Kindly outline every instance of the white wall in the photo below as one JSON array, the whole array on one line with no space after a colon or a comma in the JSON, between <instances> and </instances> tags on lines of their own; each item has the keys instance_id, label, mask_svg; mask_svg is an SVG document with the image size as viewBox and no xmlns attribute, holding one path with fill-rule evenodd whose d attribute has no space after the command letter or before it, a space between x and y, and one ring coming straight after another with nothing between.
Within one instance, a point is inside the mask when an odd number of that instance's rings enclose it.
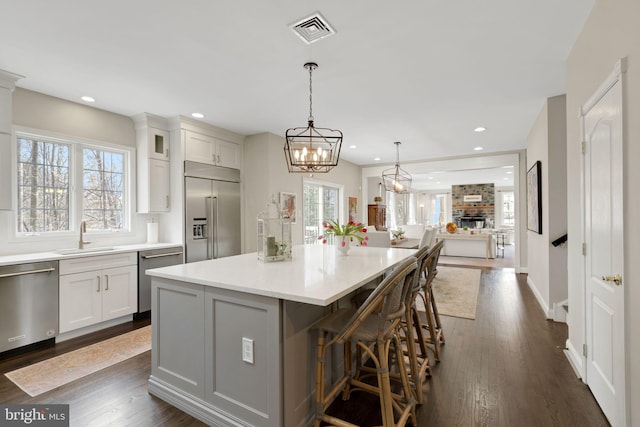
<instances>
[{"instance_id":1,"label":"white wall","mask_svg":"<svg viewBox=\"0 0 640 427\"><path fill-rule=\"evenodd\" d=\"M13 125L34 130L92 141L118 145L135 149L135 127L131 118L16 87L13 96ZM15 211L0 211L0 254L37 252L77 246L78 238L75 233L62 237L41 237L15 238ZM146 240L146 229L143 225L146 221L142 216L134 213L132 217L132 233L113 233L113 235L102 235L91 239L96 246L118 244L124 244L142 242ZM135 212L135 193L136 183L135 154L131 159L132 164L131 175L131 208ZM3 181L1 185L13 185ZM78 225L71 224L76 230ZM11 154L2 152L3 156Z\"/></svg>"},{"instance_id":2,"label":"white wall","mask_svg":"<svg viewBox=\"0 0 640 427\"><path fill-rule=\"evenodd\" d=\"M640 180L640 169L637 164L640 157L640 96L640 28L637 21L640 16L640 3L636 0L598 0L568 58L567 65L567 172L568 176L567 189L569 241L568 268L570 310L568 315L569 337L567 345L574 349L581 349L585 334L584 316L583 261L580 249L581 224L580 185L580 133L578 113L579 109L613 71L614 65L619 59L626 56L628 63L623 91L624 107L623 125L625 162L624 166L624 221L630 225L635 224L640 206L640 192L637 187ZM622 275L625 286L627 339L626 344L628 367L628 399L631 418L630 425L640 426L640 335L636 329L640 322L640 285L640 233L630 227L625 237L625 270Z\"/></svg>"},{"instance_id":3,"label":"white wall","mask_svg":"<svg viewBox=\"0 0 640 427\"><path fill-rule=\"evenodd\" d=\"M547 99L529 135L527 142L527 169L531 168L537 161L541 161L542 217L542 234L527 230L528 260L528 276L527 280L548 318L553 317L553 305L566 299L568 295L566 257L567 248L561 247L553 247L550 242L566 232L567 221L566 216L566 107L565 96L561 95Z\"/></svg>"},{"instance_id":4,"label":"white wall","mask_svg":"<svg viewBox=\"0 0 640 427\"><path fill-rule=\"evenodd\" d=\"M264 133L246 137L244 145L244 179L243 183L244 195L244 234L245 252L256 252L256 218L269 202L273 193L277 201L280 192L296 193L297 197L297 222L292 227L292 241L294 245L303 243L303 222L302 213L303 179L309 178L309 174L295 173L288 172L283 149L285 142L284 138L270 133ZM367 214L366 201L361 199L361 168L351 163L341 159L338 165L328 173L313 174L313 179L342 185L344 186L344 197L342 201L343 217L348 219L348 208L347 203L348 197L358 197L358 214L359 220L364 222Z\"/></svg>"}]
</instances>

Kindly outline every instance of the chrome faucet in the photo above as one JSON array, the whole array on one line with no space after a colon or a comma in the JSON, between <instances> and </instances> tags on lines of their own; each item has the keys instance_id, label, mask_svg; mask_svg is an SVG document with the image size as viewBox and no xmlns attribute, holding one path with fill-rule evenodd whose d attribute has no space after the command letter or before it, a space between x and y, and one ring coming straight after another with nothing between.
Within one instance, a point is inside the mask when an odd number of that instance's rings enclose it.
<instances>
[{"instance_id":1,"label":"chrome faucet","mask_svg":"<svg viewBox=\"0 0 640 427\"><path fill-rule=\"evenodd\" d=\"M86 233L86 220L82 220L80 226L80 236L78 249L83 249L84 245L92 243L93 242L88 241L84 241L84 233Z\"/></svg>"}]
</instances>

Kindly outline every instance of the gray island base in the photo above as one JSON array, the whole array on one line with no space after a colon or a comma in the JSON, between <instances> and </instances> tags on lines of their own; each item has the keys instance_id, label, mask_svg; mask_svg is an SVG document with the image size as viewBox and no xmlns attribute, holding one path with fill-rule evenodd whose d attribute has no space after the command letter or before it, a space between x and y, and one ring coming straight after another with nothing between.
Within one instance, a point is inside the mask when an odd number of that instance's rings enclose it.
<instances>
[{"instance_id":1,"label":"gray island base","mask_svg":"<svg viewBox=\"0 0 640 427\"><path fill-rule=\"evenodd\" d=\"M323 245L294 246L292 262L261 263L255 253L156 269L148 272L152 277L152 370L148 389L150 393L208 424L218 426L308 426L313 418L313 399L315 356L315 342L309 328L335 305L348 304L348 296L363 286L376 281L384 273L416 252L412 249L355 247L348 256L338 255L334 248Z\"/></svg>"}]
</instances>

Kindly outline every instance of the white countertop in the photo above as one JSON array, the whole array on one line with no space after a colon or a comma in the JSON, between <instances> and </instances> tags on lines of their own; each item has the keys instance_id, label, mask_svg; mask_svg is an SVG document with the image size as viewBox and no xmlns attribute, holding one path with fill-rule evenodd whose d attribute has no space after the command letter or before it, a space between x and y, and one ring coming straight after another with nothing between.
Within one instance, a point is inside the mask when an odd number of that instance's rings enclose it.
<instances>
[{"instance_id":1,"label":"white countertop","mask_svg":"<svg viewBox=\"0 0 640 427\"><path fill-rule=\"evenodd\" d=\"M169 243L157 243L153 244L143 243L138 244L122 245L109 245L114 250L102 251L92 251L93 248L88 247L86 252L69 254L62 254L52 251L48 252L28 253L0 256L0 266L19 264L43 261L48 261L84 257L96 256L146 250L159 249L181 246L183 244Z\"/></svg>"},{"instance_id":2,"label":"white countertop","mask_svg":"<svg viewBox=\"0 0 640 427\"><path fill-rule=\"evenodd\" d=\"M412 249L364 247L352 247L347 257L337 254L335 248L329 245L310 244L293 247L293 260L265 263L259 260L256 253L247 254L205 261L147 270L147 274L154 277L169 279L258 295L317 305L326 306L364 285L417 251Z\"/></svg>"}]
</instances>

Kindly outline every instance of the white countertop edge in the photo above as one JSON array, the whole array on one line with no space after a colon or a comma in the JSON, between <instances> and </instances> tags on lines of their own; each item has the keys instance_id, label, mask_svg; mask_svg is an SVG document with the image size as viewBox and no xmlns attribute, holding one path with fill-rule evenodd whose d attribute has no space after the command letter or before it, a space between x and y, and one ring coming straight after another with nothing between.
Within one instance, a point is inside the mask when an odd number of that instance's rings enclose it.
<instances>
[{"instance_id":1,"label":"white countertop edge","mask_svg":"<svg viewBox=\"0 0 640 427\"><path fill-rule=\"evenodd\" d=\"M251 287L234 284L217 282L209 280L194 278L186 278L180 275L171 274L150 270L146 274L150 276L165 279L200 285L250 294L274 298L320 306L327 306L329 305L375 279L379 275L373 275L364 280L345 289L329 298L315 298L307 296ZM389 268L395 267L399 262Z\"/></svg>"},{"instance_id":2,"label":"white countertop edge","mask_svg":"<svg viewBox=\"0 0 640 427\"><path fill-rule=\"evenodd\" d=\"M184 264L183 265L149 270L145 274L154 277L199 285L256 295L321 306L327 306L370 282L382 274L377 271L362 277L358 282L337 290L333 294L329 294L325 297L318 297L309 295L304 289L295 289L288 288L289 292L281 289L268 288L264 286L254 286L246 285L235 282L225 282L220 279L208 278L203 277L201 273L197 273L193 271L183 271L192 269L194 265ZM386 268L390 269L401 263L407 257L414 255L417 251L415 249L393 248L392 251L397 254L404 253L405 256L398 260ZM210 260L202 262L214 262L218 260ZM171 270L182 270L176 273ZM224 258L220 260L229 260L229 258ZM283 265L286 265L286 260Z\"/></svg>"},{"instance_id":3,"label":"white countertop edge","mask_svg":"<svg viewBox=\"0 0 640 427\"><path fill-rule=\"evenodd\" d=\"M102 251L97 251L91 252L89 248L87 253L61 254L54 251L33 253L26 253L11 255L6 255L0 256L0 266L30 263L36 262L51 261L66 259L99 256L129 252L168 248L182 246L182 243L156 243L154 244L142 243L137 244L121 245L109 245L114 250Z\"/></svg>"}]
</instances>

